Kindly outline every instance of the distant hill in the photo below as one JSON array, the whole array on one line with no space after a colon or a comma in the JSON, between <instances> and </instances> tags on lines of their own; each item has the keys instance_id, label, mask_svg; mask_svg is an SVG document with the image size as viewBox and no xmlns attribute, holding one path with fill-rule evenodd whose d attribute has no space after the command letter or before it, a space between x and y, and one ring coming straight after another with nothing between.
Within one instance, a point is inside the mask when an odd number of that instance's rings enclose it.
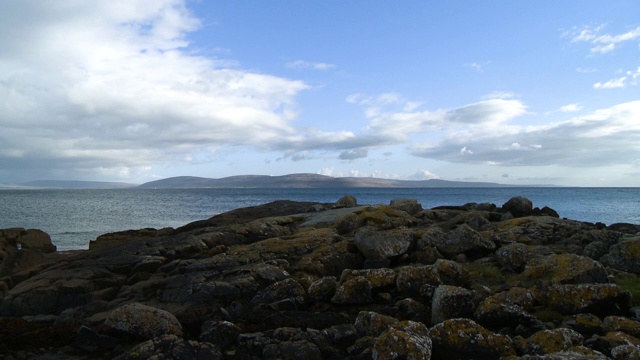
<instances>
[{"instance_id":1,"label":"distant hill","mask_svg":"<svg viewBox=\"0 0 640 360\"><path fill-rule=\"evenodd\" d=\"M24 188L35 188L58 189L108 189L131 188L136 187L138 184L133 184L117 182L84 181L64 180L37 180L19 184L19 187Z\"/></svg>"},{"instance_id":2,"label":"distant hill","mask_svg":"<svg viewBox=\"0 0 640 360\"><path fill-rule=\"evenodd\" d=\"M306 174L302 173L279 176L255 175L246 175L226 177L217 179L213 178L193 177L188 176L174 177L143 183L139 188L236 188L358 188L374 187L381 188L424 188L447 187L508 187L513 186L495 183L452 181L435 179L425 180L400 180L364 177L333 177L315 174Z\"/></svg>"}]
</instances>

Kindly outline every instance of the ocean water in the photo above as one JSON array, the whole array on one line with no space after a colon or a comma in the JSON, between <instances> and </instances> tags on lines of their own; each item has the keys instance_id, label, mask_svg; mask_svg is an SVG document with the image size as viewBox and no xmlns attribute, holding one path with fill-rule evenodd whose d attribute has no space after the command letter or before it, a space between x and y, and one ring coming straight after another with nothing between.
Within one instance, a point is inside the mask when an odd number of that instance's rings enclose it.
<instances>
[{"instance_id":1,"label":"ocean water","mask_svg":"<svg viewBox=\"0 0 640 360\"><path fill-rule=\"evenodd\" d=\"M360 204L388 204L393 198L409 198L418 200L425 209L443 205L461 205L471 202L489 202L500 206L514 196L528 197L536 207L548 206L554 209L563 217L581 221L611 223L624 222L640 224L640 188L509 188L423 188L415 189L391 188L307 189L176 189L42 190L0 190L0 229L11 227L38 228L48 233L59 250L86 249L90 241L102 234L124 230L146 228L178 227L193 221L200 220L237 208L257 205L280 199L301 201L334 202L346 194L354 195Z\"/></svg>"}]
</instances>

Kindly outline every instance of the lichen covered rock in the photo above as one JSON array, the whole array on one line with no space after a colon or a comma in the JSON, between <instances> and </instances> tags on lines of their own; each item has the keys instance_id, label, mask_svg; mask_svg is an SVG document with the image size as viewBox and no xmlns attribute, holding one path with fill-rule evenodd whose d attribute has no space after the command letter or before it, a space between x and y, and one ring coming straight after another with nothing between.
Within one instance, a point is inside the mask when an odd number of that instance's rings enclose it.
<instances>
[{"instance_id":1,"label":"lichen covered rock","mask_svg":"<svg viewBox=\"0 0 640 360\"><path fill-rule=\"evenodd\" d=\"M450 319L443 322L432 327L429 332L429 336L433 342L433 357L438 359L461 358L486 359L494 359L504 356L516 355L515 350L511 341L507 336L495 333L481 326L469 319L461 319Z\"/></svg>"},{"instance_id":2,"label":"lichen covered rock","mask_svg":"<svg viewBox=\"0 0 640 360\"><path fill-rule=\"evenodd\" d=\"M127 304L113 310L106 319L105 325L113 329L139 338L150 339L163 335L174 335L180 337L182 336L182 327L180 323L174 315L164 310L136 303Z\"/></svg>"}]
</instances>

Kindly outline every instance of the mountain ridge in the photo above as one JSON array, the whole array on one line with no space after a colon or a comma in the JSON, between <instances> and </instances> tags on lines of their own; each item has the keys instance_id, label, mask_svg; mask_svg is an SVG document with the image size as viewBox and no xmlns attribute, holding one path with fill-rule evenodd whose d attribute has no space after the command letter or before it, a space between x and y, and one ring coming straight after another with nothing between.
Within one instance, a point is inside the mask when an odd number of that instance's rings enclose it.
<instances>
[{"instance_id":1,"label":"mountain ridge","mask_svg":"<svg viewBox=\"0 0 640 360\"><path fill-rule=\"evenodd\" d=\"M172 177L144 183L137 188L152 188L156 189L171 188L344 188L367 187L395 188L446 187L514 187L522 185L513 185L485 182L476 182L454 181L437 179L421 180L403 180L366 177L333 177L317 174L301 173L275 176L265 175L241 175L219 178L210 178L187 176ZM546 186L544 185L523 185L525 186Z\"/></svg>"}]
</instances>

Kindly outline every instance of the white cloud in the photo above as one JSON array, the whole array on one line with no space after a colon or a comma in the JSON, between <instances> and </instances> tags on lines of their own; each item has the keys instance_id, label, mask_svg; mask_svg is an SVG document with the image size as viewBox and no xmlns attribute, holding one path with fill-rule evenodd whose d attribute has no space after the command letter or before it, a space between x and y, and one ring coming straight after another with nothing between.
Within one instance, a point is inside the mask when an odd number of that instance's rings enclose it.
<instances>
[{"instance_id":1,"label":"white cloud","mask_svg":"<svg viewBox=\"0 0 640 360\"><path fill-rule=\"evenodd\" d=\"M440 179L441 177L427 170L420 170L406 179L411 180L425 180L436 179Z\"/></svg>"},{"instance_id":2,"label":"white cloud","mask_svg":"<svg viewBox=\"0 0 640 360\"><path fill-rule=\"evenodd\" d=\"M508 166L538 166L555 164L576 167L628 164L632 162L640 151L640 101L633 101L598 110L567 120L555 123L535 126L511 126L509 132L484 132L479 129L470 129L470 136L462 138L455 132L450 132L440 140L418 144L412 147L413 154L420 157L451 162L477 164L493 163ZM473 156L464 156L472 149Z\"/></svg>"},{"instance_id":3,"label":"white cloud","mask_svg":"<svg viewBox=\"0 0 640 360\"><path fill-rule=\"evenodd\" d=\"M602 30L606 27L602 25L593 27L586 26L579 30L575 28L570 34L571 38L571 42L587 42L591 44L591 53L598 53L602 54L611 52L617 48L622 43L640 39L640 26L623 33L614 35L610 34L602 34Z\"/></svg>"},{"instance_id":4,"label":"white cloud","mask_svg":"<svg viewBox=\"0 0 640 360\"><path fill-rule=\"evenodd\" d=\"M613 79L603 83L599 82L596 83L592 86L596 89L606 89L621 88L625 87L626 79L627 81L626 75L622 77L615 79Z\"/></svg>"},{"instance_id":5,"label":"white cloud","mask_svg":"<svg viewBox=\"0 0 640 360\"><path fill-rule=\"evenodd\" d=\"M30 169L55 170L70 169L63 176L70 177L92 170L141 168L189 156L219 145L249 145L267 148L274 140L294 135L295 130L289 123L296 115L295 96L309 87L303 82L244 70L231 66L232 62L194 55L190 50L186 35L198 28L199 23L179 0L118 0L81 2L69 1L43 2L26 0L19 2L1 2L0 10L0 122L3 151L0 155L0 176Z\"/></svg>"},{"instance_id":6,"label":"white cloud","mask_svg":"<svg viewBox=\"0 0 640 360\"><path fill-rule=\"evenodd\" d=\"M578 103L571 103L573 104L568 104L560 107L558 110L560 112L566 113L575 112L582 110L582 105Z\"/></svg>"},{"instance_id":7,"label":"white cloud","mask_svg":"<svg viewBox=\"0 0 640 360\"><path fill-rule=\"evenodd\" d=\"M482 63L474 62L465 64L465 66L470 67L475 70L475 71L480 73L484 72L484 68L491 63L488 61L486 61Z\"/></svg>"},{"instance_id":8,"label":"white cloud","mask_svg":"<svg viewBox=\"0 0 640 360\"><path fill-rule=\"evenodd\" d=\"M335 64L319 62L311 62L300 60L296 60L286 64L286 67L296 69L309 69L320 70L324 71L336 68Z\"/></svg>"}]
</instances>

